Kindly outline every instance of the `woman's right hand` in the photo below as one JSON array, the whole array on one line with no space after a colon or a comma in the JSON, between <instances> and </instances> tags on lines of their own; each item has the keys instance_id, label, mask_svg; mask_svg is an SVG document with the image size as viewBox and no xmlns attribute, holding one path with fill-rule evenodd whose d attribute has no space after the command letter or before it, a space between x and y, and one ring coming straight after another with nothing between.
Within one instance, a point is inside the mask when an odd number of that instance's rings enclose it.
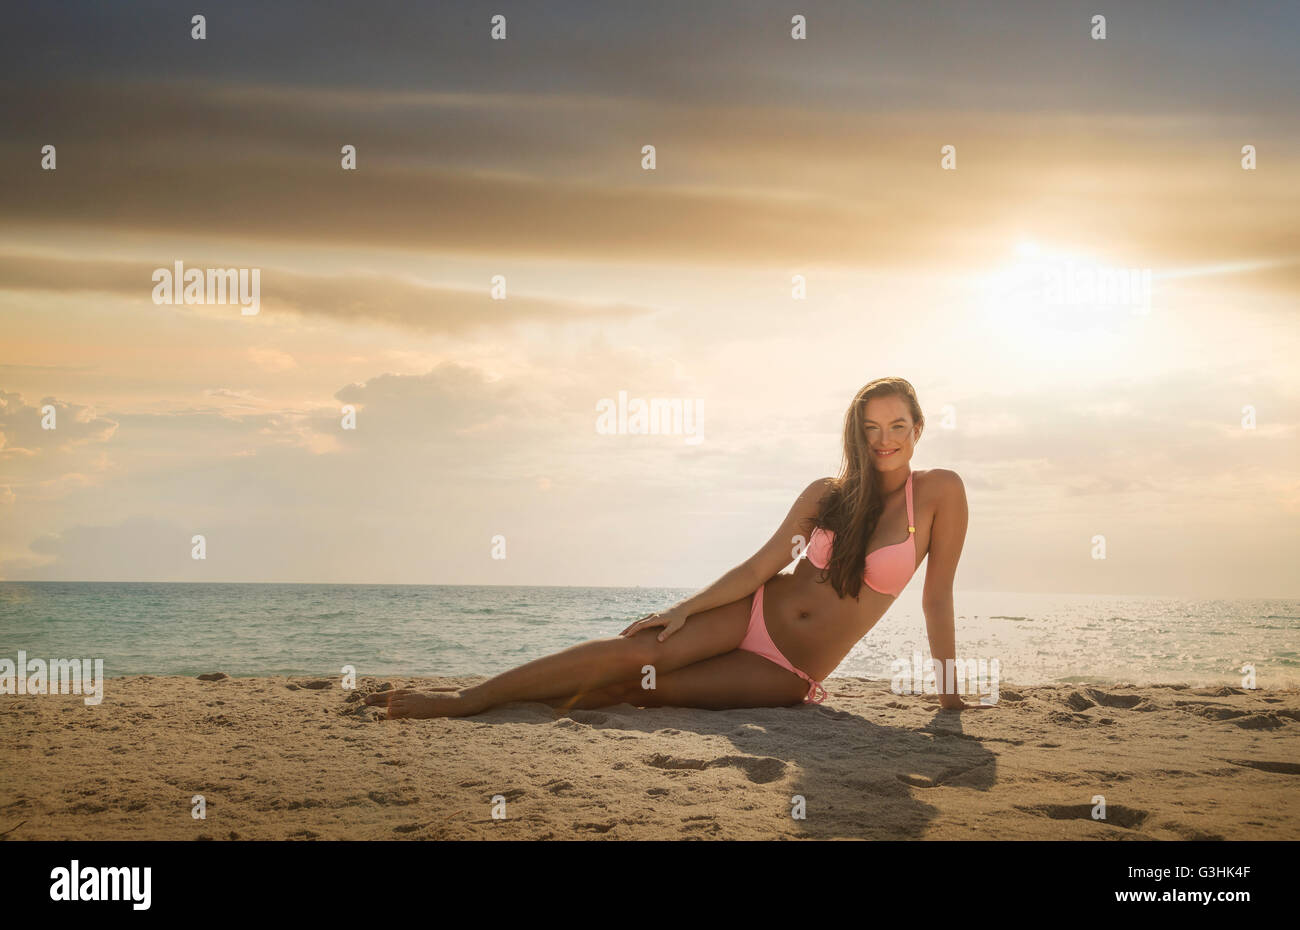
<instances>
[{"instance_id":1,"label":"woman's right hand","mask_svg":"<svg viewBox=\"0 0 1300 930\"><path fill-rule=\"evenodd\" d=\"M642 630L657 627L664 627L663 631L658 635L658 641L662 642L682 627L686 621L687 615L675 607L661 612L651 614L635 622L622 631L619 635L624 637L633 635Z\"/></svg>"}]
</instances>

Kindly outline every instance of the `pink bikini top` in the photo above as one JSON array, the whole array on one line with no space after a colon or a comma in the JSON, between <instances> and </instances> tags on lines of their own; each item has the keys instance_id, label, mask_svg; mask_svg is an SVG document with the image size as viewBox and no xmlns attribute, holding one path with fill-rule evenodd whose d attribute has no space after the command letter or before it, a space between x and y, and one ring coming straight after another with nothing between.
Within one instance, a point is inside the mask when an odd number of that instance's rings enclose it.
<instances>
[{"instance_id":1,"label":"pink bikini top","mask_svg":"<svg viewBox=\"0 0 1300 930\"><path fill-rule=\"evenodd\" d=\"M872 590L895 597L900 594L916 570L916 556L912 473L909 474L905 487L906 504L909 537L904 542L878 549L868 554L865 560L864 581ZM835 534L819 527L813 531L805 550L808 559L817 569L825 569L829 563Z\"/></svg>"}]
</instances>

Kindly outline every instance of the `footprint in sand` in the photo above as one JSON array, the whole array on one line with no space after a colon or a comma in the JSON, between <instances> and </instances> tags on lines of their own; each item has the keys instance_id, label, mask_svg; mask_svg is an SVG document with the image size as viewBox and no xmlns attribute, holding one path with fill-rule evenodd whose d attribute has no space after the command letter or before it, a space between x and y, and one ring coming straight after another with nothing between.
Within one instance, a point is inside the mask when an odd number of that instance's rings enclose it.
<instances>
[{"instance_id":1,"label":"footprint in sand","mask_svg":"<svg viewBox=\"0 0 1300 930\"><path fill-rule=\"evenodd\" d=\"M1163 821L1152 826L1158 829L1166 829L1179 835L1180 839L1196 841L1224 841L1225 837L1221 835L1206 832L1190 825L1175 821Z\"/></svg>"},{"instance_id":2,"label":"footprint in sand","mask_svg":"<svg viewBox=\"0 0 1300 930\"><path fill-rule=\"evenodd\" d=\"M1134 709L1145 700L1142 695L1129 695L1115 694L1092 688L1085 688L1081 690L1073 690L1063 699L1065 704L1073 710L1078 711L1084 711L1099 706L1122 709ZM1139 709L1143 710L1154 710L1153 705Z\"/></svg>"},{"instance_id":3,"label":"footprint in sand","mask_svg":"<svg viewBox=\"0 0 1300 930\"><path fill-rule=\"evenodd\" d=\"M1086 692L1097 704L1108 707L1122 709L1133 709L1144 701L1144 696L1136 694L1115 694L1091 688L1087 688ZM1150 706L1145 708L1138 708L1144 710L1153 710L1155 707Z\"/></svg>"},{"instance_id":4,"label":"footprint in sand","mask_svg":"<svg viewBox=\"0 0 1300 930\"><path fill-rule=\"evenodd\" d=\"M1231 720L1250 715L1249 711L1233 709L1222 705L1197 702L1193 705L1189 702L1179 702L1187 705L1182 708L1187 712L1216 721Z\"/></svg>"},{"instance_id":5,"label":"footprint in sand","mask_svg":"<svg viewBox=\"0 0 1300 930\"><path fill-rule=\"evenodd\" d=\"M1047 817L1057 820L1065 820L1080 819L1092 821L1093 806L1089 804L1041 804L1029 806L1015 805L1016 809L1029 813ZM1095 822L1108 824L1128 829L1135 829L1141 826L1150 816L1149 812L1116 804L1109 804L1106 808L1106 818Z\"/></svg>"},{"instance_id":6,"label":"footprint in sand","mask_svg":"<svg viewBox=\"0 0 1300 930\"><path fill-rule=\"evenodd\" d=\"M1191 702L1181 701L1176 703L1177 708L1183 712L1202 717L1214 722L1229 723L1244 729L1272 729L1285 726L1285 718L1291 718L1291 713L1287 711L1276 711L1256 712L1236 709L1212 702Z\"/></svg>"},{"instance_id":7,"label":"footprint in sand","mask_svg":"<svg viewBox=\"0 0 1300 930\"><path fill-rule=\"evenodd\" d=\"M1077 690L1067 696L1064 703L1072 709L1078 711L1084 711L1097 705L1094 702Z\"/></svg>"},{"instance_id":8,"label":"footprint in sand","mask_svg":"<svg viewBox=\"0 0 1300 930\"><path fill-rule=\"evenodd\" d=\"M1300 764L1291 762L1235 759L1228 759L1230 763L1241 766L1253 768L1262 771L1279 774L1300 775Z\"/></svg>"},{"instance_id":9,"label":"footprint in sand","mask_svg":"<svg viewBox=\"0 0 1300 930\"><path fill-rule=\"evenodd\" d=\"M714 767L728 766L740 769L751 783L764 784L777 780L785 775L786 763L776 758L734 755L721 757L711 760L690 759L662 754L655 754L646 760L646 764L658 768L670 770L701 770Z\"/></svg>"},{"instance_id":10,"label":"footprint in sand","mask_svg":"<svg viewBox=\"0 0 1300 930\"><path fill-rule=\"evenodd\" d=\"M963 776L984 766L993 764L993 760L987 760L976 764L960 767L947 768L934 778L915 773L899 774L895 776L898 781L916 788L931 788L944 786L960 782Z\"/></svg>"},{"instance_id":11,"label":"footprint in sand","mask_svg":"<svg viewBox=\"0 0 1300 930\"><path fill-rule=\"evenodd\" d=\"M1268 712L1255 714L1231 720L1232 724L1245 729L1272 729L1285 726L1285 723L1276 712Z\"/></svg>"}]
</instances>

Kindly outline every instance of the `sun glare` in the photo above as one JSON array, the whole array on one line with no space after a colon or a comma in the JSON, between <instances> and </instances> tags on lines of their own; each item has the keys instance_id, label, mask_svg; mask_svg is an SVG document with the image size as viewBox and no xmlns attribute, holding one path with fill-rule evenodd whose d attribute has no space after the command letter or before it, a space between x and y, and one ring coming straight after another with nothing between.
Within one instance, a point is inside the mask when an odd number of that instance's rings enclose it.
<instances>
[{"instance_id":1,"label":"sun glare","mask_svg":"<svg viewBox=\"0 0 1300 930\"><path fill-rule=\"evenodd\" d=\"M995 329L999 344L1012 349L1030 365L1037 359L1044 365L1085 363L1104 373L1125 363L1151 309L1151 269L1110 266L1085 253L1050 247L1028 238L1014 243L1011 260L981 278L981 307L983 316Z\"/></svg>"}]
</instances>

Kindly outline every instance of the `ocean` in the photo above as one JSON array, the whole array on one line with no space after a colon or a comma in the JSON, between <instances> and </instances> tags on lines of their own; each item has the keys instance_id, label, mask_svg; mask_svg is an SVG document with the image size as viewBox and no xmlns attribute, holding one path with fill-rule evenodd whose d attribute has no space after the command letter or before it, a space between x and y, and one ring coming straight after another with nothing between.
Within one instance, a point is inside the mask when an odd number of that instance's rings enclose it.
<instances>
[{"instance_id":1,"label":"ocean","mask_svg":"<svg viewBox=\"0 0 1300 930\"><path fill-rule=\"evenodd\" d=\"M225 672L233 676L338 675L345 664L355 667L359 676L491 675L586 639L614 635L638 617L695 593L687 589L645 588L398 585L0 582L0 657L16 661L21 649L30 658L102 658L105 677ZM1243 664L1254 665L1258 688L1297 687L1300 682L1300 601L1275 599L1202 601L1160 597L957 592L958 657L997 660L1002 683L1024 685L1077 682L1241 686ZM877 626L851 651L833 675L890 679L894 662L929 653L919 592L904 592Z\"/></svg>"}]
</instances>

